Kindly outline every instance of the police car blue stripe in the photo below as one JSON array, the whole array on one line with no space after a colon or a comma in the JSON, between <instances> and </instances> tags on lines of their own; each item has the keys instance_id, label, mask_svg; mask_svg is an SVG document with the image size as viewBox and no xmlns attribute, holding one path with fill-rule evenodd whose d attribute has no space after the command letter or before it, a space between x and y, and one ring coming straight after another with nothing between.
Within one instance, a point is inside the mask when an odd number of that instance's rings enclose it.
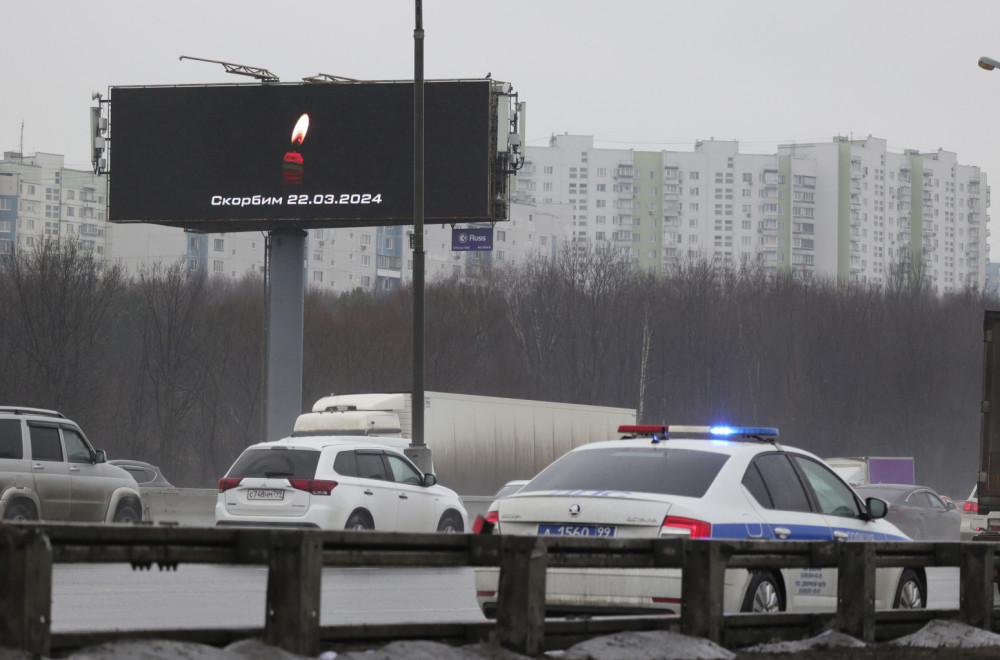
<instances>
[{"instance_id":1,"label":"police car blue stripe","mask_svg":"<svg viewBox=\"0 0 1000 660\"><path fill-rule=\"evenodd\" d=\"M859 541L910 541L907 537L848 528L832 528L821 525L780 525L790 530L790 535L779 540L833 540L833 532L842 532L848 535L846 540ZM712 533L711 538L718 539L738 540L777 539L770 525L755 523L751 524L739 523L718 523L712 525Z\"/></svg>"}]
</instances>

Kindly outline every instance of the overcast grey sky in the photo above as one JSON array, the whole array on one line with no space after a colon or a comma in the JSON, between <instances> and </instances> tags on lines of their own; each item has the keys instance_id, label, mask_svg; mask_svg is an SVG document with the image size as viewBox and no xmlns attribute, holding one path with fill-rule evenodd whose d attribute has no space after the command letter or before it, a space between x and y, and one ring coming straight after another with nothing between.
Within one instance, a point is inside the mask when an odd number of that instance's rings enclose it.
<instances>
[{"instance_id":1,"label":"overcast grey sky","mask_svg":"<svg viewBox=\"0 0 1000 660\"><path fill-rule=\"evenodd\" d=\"M427 79L491 77L511 82L527 106L528 145L544 145L552 132L594 135L596 147L690 150L699 138L737 139L745 152L773 153L778 142L828 141L835 135L884 137L892 150L955 151L961 164L978 165L1000 184L1000 68L990 73L975 66L981 54L1000 59L1000 0L834 0L822 3L811 0L620 0L613 2L590 0L424 0L425 74ZM88 113L92 92L119 85L198 84L252 82L250 78L226 74L220 65L178 60L181 54L267 68L288 83L320 72L362 79L412 79L414 0L300 0L284 3L255 0L175 0L153 3L130 0L0 0L0 19L4 28L0 64L0 150L18 150L23 119L24 150L66 154L67 167L88 168ZM1000 259L1000 229L991 237L993 259Z\"/></svg>"}]
</instances>

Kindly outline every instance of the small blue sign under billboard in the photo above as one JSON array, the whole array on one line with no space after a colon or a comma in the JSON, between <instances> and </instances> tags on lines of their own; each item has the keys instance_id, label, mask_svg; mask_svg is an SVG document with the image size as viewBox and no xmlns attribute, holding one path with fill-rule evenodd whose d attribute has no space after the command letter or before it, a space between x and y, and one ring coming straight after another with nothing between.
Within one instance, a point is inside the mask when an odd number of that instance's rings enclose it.
<instances>
[{"instance_id":1,"label":"small blue sign under billboard","mask_svg":"<svg viewBox=\"0 0 1000 660\"><path fill-rule=\"evenodd\" d=\"M452 251L492 251L493 247L493 230L491 226L490 228L457 228L453 229L452 240Z\"/></svg>"}]
</instances>

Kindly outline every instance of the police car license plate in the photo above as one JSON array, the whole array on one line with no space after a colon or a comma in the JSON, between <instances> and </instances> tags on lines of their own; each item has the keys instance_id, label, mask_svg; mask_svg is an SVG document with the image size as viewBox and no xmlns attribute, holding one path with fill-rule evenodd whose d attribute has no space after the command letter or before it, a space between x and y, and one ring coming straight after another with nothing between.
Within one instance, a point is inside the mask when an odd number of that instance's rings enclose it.
<instances>
[{"instance_id":1,"label":"police car license plate","mask_svg":"<svg viewBox=\"0 0 1000 660\"><path fill-rule=\"evenodd\" d=\"M247 491L247 500L283 500L284 491L280 489L251 489Z\"/></svg>"},{"instance_id":2,"label":"police car license plate","mask_svg":"<svg viewBox=\"0 0 1000 660\"><path fill-rule=\"evenodd\" d=\"M572 525L540 524L538 527L538 534L545 536L549 535L583 537L611 537L615 535L616 526L604 525Z\"/></svg>"}]
</instances>

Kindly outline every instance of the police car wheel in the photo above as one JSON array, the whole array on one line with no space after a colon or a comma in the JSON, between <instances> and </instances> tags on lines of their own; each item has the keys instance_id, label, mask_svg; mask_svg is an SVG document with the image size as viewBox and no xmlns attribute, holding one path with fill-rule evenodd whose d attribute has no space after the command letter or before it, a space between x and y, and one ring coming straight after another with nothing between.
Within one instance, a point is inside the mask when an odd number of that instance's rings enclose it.
<instances>
[{"instance_id":1,"label":"police car wheel","mask_svg":"<svg viewBox=\"0 0 1000 660\"><path fill-rule=\"evenodd\" d=\"M926 604L926 587L916 572L911 569L905 569L901 575L897 588L893 606L894 609L923 609Z\"/></svg>"},{"instance_id":2,"label":"police car wheel","mask_svg":"<svg viewBox=\"0 0 1000 660\"><path fill-rule=\"evenodd\" d=\"M765 613L783 611L785 607L783 596L779 583L773 574L767 571L762 571L754 574L750 582L741 607L741 612Z\"/></svg>"}]
</instances>

